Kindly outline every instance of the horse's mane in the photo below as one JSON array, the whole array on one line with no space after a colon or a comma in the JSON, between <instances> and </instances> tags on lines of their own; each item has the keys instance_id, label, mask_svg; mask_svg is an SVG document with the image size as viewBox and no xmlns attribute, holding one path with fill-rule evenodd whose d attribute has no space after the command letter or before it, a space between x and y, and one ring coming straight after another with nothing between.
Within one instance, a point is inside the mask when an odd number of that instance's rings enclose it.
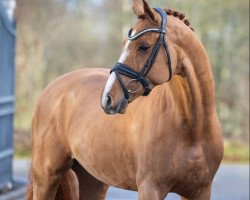
<instances>
[{"instance_id":1,"label":"horse's mane","mask_svg":"<svg viewBox=\"0 0 250 200\"><path fill-rule=\"evenodd\" d=\"M177 18L178 18L182 21L193 31L195 30L191 27L190 28L190 23L188 19L185 18L185 14L181 12L179 12L168 8L163 10L168 14L166 15L171 15Z\"/></svg>"}]
</instances>

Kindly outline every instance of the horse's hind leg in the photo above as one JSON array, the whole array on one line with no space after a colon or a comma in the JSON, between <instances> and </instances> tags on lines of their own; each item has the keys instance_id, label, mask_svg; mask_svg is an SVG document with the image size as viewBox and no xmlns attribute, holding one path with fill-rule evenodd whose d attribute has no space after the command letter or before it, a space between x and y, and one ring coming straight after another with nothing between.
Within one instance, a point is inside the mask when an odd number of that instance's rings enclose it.
<instances>
[{"instance_id":1,"label":"horse's hind leg","mask_svg":"<svg viewBox=\"0 0 250 200\"><path fill-rule=\"evenodd\" d=\"M79 186L80 198L78 199L83 200L104 200L106 196L107 191L109 186L98 180L90 174L76 161L72 167L78 178Z\"/></svg>"}]
</instances>

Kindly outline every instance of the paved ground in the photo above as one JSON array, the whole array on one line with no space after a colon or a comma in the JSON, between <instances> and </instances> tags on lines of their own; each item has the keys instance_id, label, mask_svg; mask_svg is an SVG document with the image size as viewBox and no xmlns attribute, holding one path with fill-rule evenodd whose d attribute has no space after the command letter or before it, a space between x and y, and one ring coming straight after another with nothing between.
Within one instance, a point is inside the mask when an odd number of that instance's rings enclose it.
<instances>
[{"instance_id":1,"label":"paved ground","mask_svg":"<svg viewBox=\"0 0 250 200\"><path fill-rule=\"evenodd\" d=\"M249 200L249 165L233 165L222 165L219 170L214 180L213 188L212 193L212 200ZM115 188L110 188L107 196L107 200L137 200L137 192L133 192L119 189ZM29 162L25 160L14 160L14 172L15 178L21 181L27 181L27 171L29 168ZM169 194L166 200L178 200L180 199L177 195L173 194ZM17 200L23 200L21 198ZM1 200L1 195L0 199Z\"/></svg>"},{"instance_id":2,"label":"paved ground","mask_svg":"<svg viewBox=\"0 0 250 200\"><path fill-rule=\"evenodd\" d=\"M214 180L214 182L212 192L212 200L249 200L249 165L222 165L219 170ZM107 200L136 200L137 198L137 193L135 192L126 191L118 189L111 188L109 191ZM173 194L169 194L166 200L177 200L181 199L177 195Z\"/></svg>"}]
</instances>

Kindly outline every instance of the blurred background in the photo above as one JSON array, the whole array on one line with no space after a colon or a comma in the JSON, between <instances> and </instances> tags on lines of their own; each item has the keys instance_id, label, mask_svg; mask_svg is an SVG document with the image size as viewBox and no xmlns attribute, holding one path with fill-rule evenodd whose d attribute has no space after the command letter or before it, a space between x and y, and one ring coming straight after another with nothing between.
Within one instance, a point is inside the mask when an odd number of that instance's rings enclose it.
<instances>
[{"instance_id":1,"label":"blurred background","mask_svg":"<svg viewBox=\"0 0 250 200\"><path fill-rule=\"evenodd\" d=\"M16 10L17 33L16 50L16 101L15 124L15 156L30 156L30 133L32 110L37 97L46 85L61 74L84 67L103 67L110 68L117 60L121 52L122 42L130 27L134 24L136 19L132 11L132 0L18 0ZM249 0L243 0L173 0L169 1L163 0L149 0L150 5L154 6L172 8L184 12L207 50L211 63L216 89L216 103L225 138L225 161L249 161L249 155L249 28Z\"/></svg>"}]
</instances>

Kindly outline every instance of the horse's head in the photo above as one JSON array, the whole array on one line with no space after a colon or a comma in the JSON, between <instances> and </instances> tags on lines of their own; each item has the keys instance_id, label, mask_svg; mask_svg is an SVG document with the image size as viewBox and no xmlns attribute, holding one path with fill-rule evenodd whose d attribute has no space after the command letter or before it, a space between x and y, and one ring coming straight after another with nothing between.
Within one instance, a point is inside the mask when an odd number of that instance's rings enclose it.
<instances>
[{"instance_id":1,"label":"horse's head","mask_svg":"<svg viewBox=\"0 0 250 200\"><path fill-rule=\"evenodd\" d=\"M104 110L107 114L124 113L128 103L143 95L144 96L148 95L153 88L170 80L172 75L176 67L177 51L174 44L168 36L168 31L166 26L167 20L167 13L161 9L153 9L143 0L134 0L133 10L138 18L138 22L135 24L134 28L129 31L128 36L125 40L120 58L113 68L103 91L101 103Z\"/></svg>"}]
</instances>

